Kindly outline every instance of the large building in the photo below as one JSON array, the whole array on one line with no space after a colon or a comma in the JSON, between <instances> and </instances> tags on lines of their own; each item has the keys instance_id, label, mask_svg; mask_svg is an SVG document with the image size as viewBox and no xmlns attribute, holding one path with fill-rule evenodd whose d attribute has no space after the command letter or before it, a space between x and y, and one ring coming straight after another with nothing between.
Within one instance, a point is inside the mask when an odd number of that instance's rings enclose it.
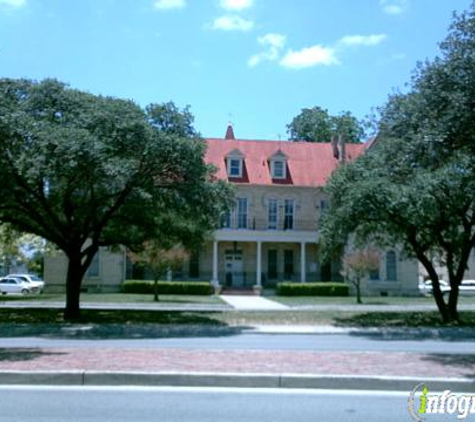
<instances>
[{"instance_id":1,"label":"large building","mask_svg":"<svg viewBox=\"0 0 475 422\"><path fill-rule=\"evenodd\" d=\"M211 281L217 288L259 289L273 286L279 281L292 281L296 282L341 280L339 260L325 265L320 264L318 257L318 219L326 210L328 204L322 189L333 171L345 161L351 161L364 152L365 144L318 143L279 141L243 140L235 139L233 128L228 126L225 137L220 139L207 139L206 161L217 168L217 177L236 185L236 197L234 209L222 219L220 227L209 242L183 266L182 270L174 274L174 278ZM388 293L410 294L417 291L418 267L415 261L401 260L397 250L389 250L381 254L381 267L364 286L366 293ZM89 272L84 282L84 286L98 286L104 290L114 290L124 279L136 276L131 268L119 254L114 257L102 250L94 263L93 274ZM50 284L64 284L65 260L61 255L49 260L45 266L45 279Z\"/></svg>"}]
</instances>

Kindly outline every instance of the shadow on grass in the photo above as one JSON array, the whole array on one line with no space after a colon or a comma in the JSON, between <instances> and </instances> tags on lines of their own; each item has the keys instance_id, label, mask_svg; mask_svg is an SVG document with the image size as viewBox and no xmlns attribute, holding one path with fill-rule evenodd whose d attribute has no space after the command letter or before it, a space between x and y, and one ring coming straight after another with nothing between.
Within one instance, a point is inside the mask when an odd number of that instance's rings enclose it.
<instances>
[{"instance_id":1,"label":"shadow on grass","mask_svg":"<svg viewBox=\"0 0 475 422\"><path fill-rule=\"evenodd\" d=\"M364 329L362 331L350 332L354 336L360 336L370 338L376 340L393 340L397 341L404 340L414 340L418 341L429 340L454 341L475 341L475 311L460 312L460 321L455 324L443 324L439 312L372 312L353 314L333 318L336 326ZM375 330L365 331L365 328L376 328Z\"/></svg>"},{"instance_id":2,"label":"shadow on grass","mask_svg":"<svg viewBox=\"0 0 475 422\"><path fill-rule=\"evenodd\" d=\"M126 310L82 310L80 320L74 323L63 321L63 311L59 309L29 309L0 309L0 321L9 321L0 324L0 337L33 337L79 339L134 339L184 337L212 337L229 336L239 334L246 326L230 326L218 318L219 312L162 311Z\"/></svg>"},{"instance_id":3,"label":"shadow on grass","mask_svg":"<svg viewBox=\"0 0 475 422\"><path fill-rule=\"evenodd\" d=\"M28 361L36 359L42 356L48 355L49 356L63 355L66 353L60 352L46 352L36 348L0 348L0 362L11 362Z\"/></svg>"},{"instance_id":4,"label":"shadow on grass","mask_svg":"<svg viewBox=\"0 0 475 422\"><path fill-rule=\"evenodd\" d=\"M452 367L465 369L470 371L469 373L465 373L464 376L468 378L475 378L475 355L457 354L428 354L422 358L424 360L442 365L445 367Z\"/></svg>"}]
</instances>

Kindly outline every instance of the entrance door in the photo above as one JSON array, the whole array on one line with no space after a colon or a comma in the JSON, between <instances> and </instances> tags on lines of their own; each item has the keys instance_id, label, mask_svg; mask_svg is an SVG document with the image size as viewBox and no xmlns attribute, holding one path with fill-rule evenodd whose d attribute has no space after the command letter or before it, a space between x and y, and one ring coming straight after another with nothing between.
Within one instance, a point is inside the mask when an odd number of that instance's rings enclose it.
<instances>
[{"instance_id":1,"label":"entrance door","mask_svg":"<svg viewBox=\"0 0 475 422\"><path fill-rule=\"evenodd\" d=\"M232 253L226 253L225 260L226 286L231 287L244 287L243 261L242 252L234 252Z\"/></svg>"}]
</instances>

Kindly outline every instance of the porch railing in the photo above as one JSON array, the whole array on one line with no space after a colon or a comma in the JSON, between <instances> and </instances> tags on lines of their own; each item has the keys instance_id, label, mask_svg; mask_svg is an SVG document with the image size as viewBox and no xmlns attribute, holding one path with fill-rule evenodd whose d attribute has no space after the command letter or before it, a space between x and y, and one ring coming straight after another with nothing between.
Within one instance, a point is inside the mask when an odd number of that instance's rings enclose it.
<instances>
[{"instance_id":1,"label":"porch railing","mask_svg":"<svg viewBox=\"0 0 475 422\"><path fill-rule=\"evenodd\" d=\"M245 230L258 230L281 231L291 230L304 231L317 231L317 220L307 220L295 218L281 218L276 221L270 221L266 218L258 217L244 217L232 216L221 220L220 229Z\"/></svg>"}]
</instances>

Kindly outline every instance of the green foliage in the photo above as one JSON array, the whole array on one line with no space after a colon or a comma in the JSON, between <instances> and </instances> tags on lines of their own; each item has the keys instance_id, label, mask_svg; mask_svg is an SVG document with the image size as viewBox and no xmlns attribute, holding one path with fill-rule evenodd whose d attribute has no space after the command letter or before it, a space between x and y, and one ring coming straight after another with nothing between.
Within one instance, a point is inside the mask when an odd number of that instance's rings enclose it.
<instances>
[{"instance_id":1,"label":"green foliage","mask_svg":"<svg viewBox=\"0 0 475 422\"><path fill-rule=\"evenodd\" d=\"M284 283L278 283L276 289L276 294L280 296L349 296L349 287L347 284L336 282L299 283L282 282Z\"/></svg>"},{"instance_id":2,"label":"green foliage","mask_svg":"<svg viewBox=\"0 0 475 422\"><path fill-rule=\"evenodd\" d=\"M167 103L159 104L151 104L146 107L147 115L153 127L157 129L159 132L183 138L193 138L199 136L193 127L194 117L191 113L188 105L181 111L172 101Z\"/></svg>"},{"instance_id":3,"label":"green foliage","mask_svg":"<svg viewBox=\"0 0 475 422\"><path fill-rule=\"evenodd\" d=\"M365 156L339 169L331 178L326 188L332 206L321 221L321 250L328 257L352 235L358 245L374 241L382 245L401 245L408 256L415 257L424 265L434 285L434 296L440 312L446 322L457 319L458 287L463 277L471 251L475 246L475 16L475 2L467 12L455 16L447 37L440 45L442 55L434 60L419 65L413 79L412 90L407 94L396 94L390 97L387 104L381 108L380 133L374 147ZM433 256L438 256L447 267L451 289L448 304L444 301L439 286L437 273L431 260Z\"/></svg>"},{"instance_id":4,"label":"green foliage","mask_svg":"<svg viewBox=\"0 0 475 422\"><path fill-rule=\"evenodd\" d=\"M291 140L297 141L302 140L310 142L331 142L333 136L344 135L347 142L360 142L364 135L364 131L360 122L349 112L343 112L336 116L329 115L328 111L317 106L310 109L306 108L301 110L301 113L293 119L291 123L287 125L288 132Z\"/></svg>"},{"instance_id":5,"label":"green foliage","mask_svg":"<svg viewBox=\"0 0 475 422\"><path fill-rule=\"evenodd\" d=\"M67 255L69 262L67 285L67 310L71 319L79 315L79 293L83 276L100 246L123 245L133 247L151 239L162 239L170 244L180 243L187 247L196 247L217 226L220 216L233 195L226 183L215 181L213 168L204 163L205 145L191 128L192 116L186 108L182 115L171 102L163 106L152 105L145 111L131 101L99 96L72 89L54 79L37 82L26 80L0 79L0 205L0 222L8 222L17 231L35 234L54 244Z\"/></svg>"},{"instance_id":6,"label":"green foliage","mask_svg":"<svg viewBox=\"0 0 475 422\"><path fill-rule=\"evenodd\" d=\"M158 293L163 294L190 295L210 295L215 291L209 282L178 282L180 281L167 282L161 281L157 283ZM154 281L129 280L125 280L121 287L121 292L124 293L147 294L154 294Z\"/></svg>"}]
</instances>

